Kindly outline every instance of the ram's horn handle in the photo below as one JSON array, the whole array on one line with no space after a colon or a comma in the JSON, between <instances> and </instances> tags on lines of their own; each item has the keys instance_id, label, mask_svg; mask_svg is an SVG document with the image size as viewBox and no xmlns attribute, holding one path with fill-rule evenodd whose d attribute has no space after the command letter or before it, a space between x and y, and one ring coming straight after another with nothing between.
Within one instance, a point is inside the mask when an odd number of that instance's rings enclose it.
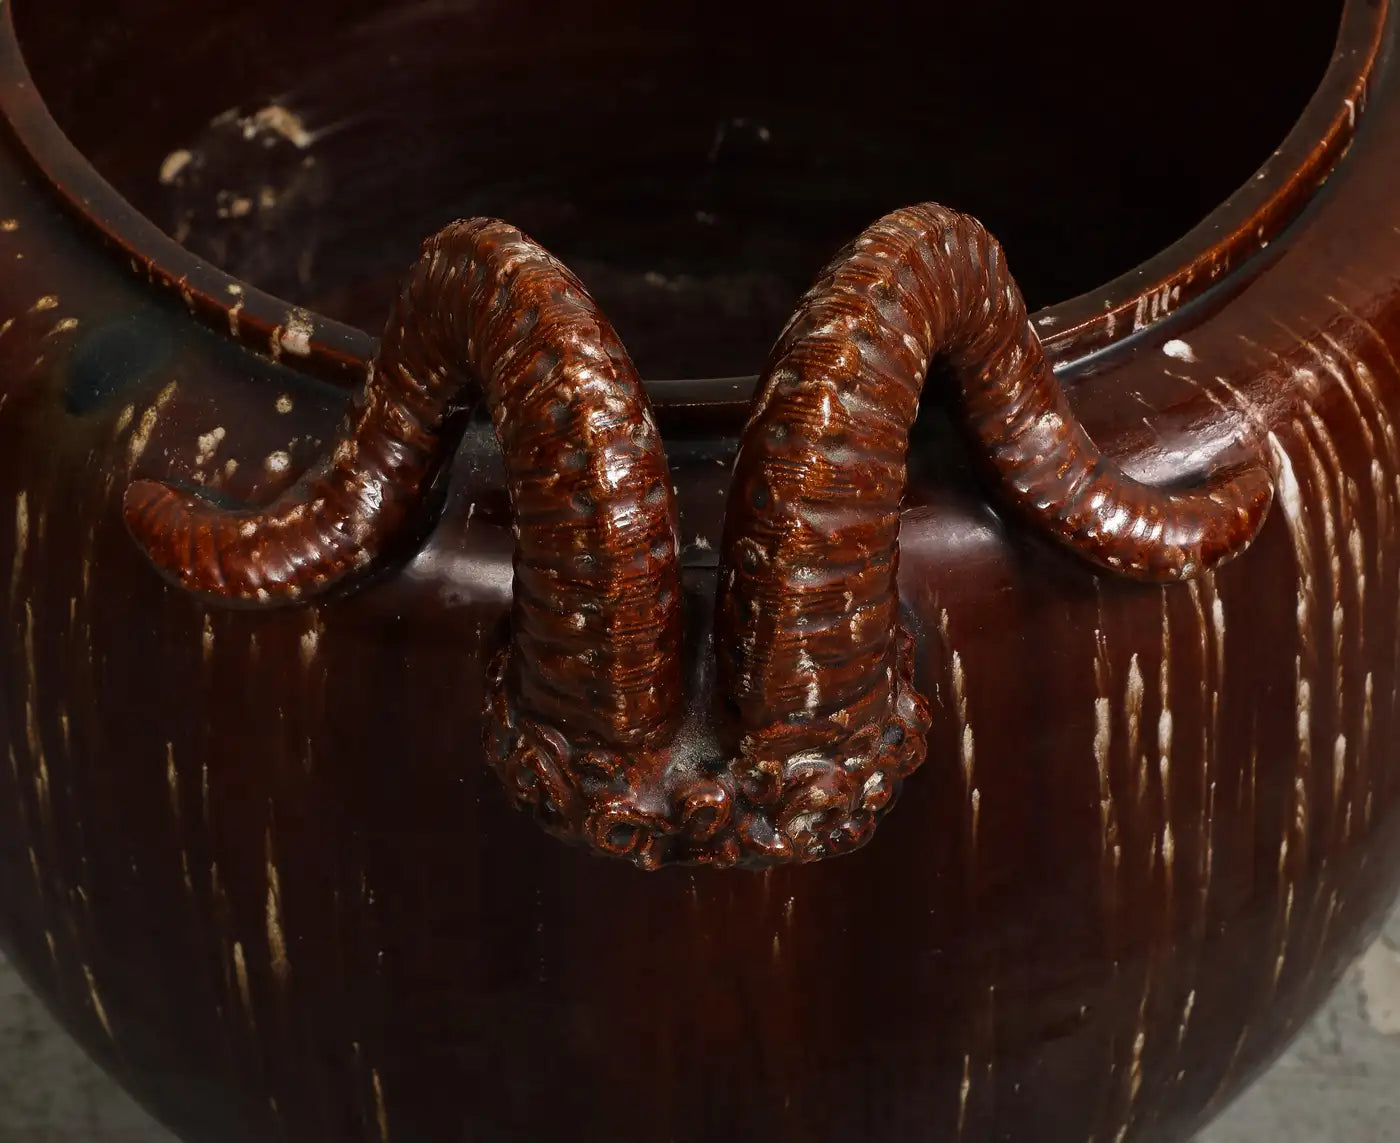
<instances>
[{"instance_id":1,"label":"ram's horn handle","mask_svg":"<svg viewBox=\"0 0 1400 1143\"><path fill-rule=\"evenodd\" d=\"M648 399L621 341L577 279L548 253L505 222L480 219L451 225L430 240L404 282L366 384L329 453L270 506L230 510L157 482L137 481L125 493L125 515L130 531L160 571L180 586L214 601L266 607L328 593L381 564L424 510L425 495L456 446L469 411L484 398L502 451L517 530L509 688L512 703L577 740L627 751L668 740L681 711L681 616L673 486Z\"/></svg>"},{"instance_id":2,"label":"ram's horn handle","mask_svg":"<svg viewBox=\"0 0 1400 1143\"><path fill-rule=\"evenodd\" d=\"M863 845L925 753L930 710L914 685L914 635L901 627L895 574L908 438L931 362L945 364L952 407L1015 516L1109 572L1157 582L1188 578L1243 549L1260 526L1272 497L1271 472L1260 462L1215 475L1200 489L1164 490L1134 482L1100 454L1078 423L1045 361L999 247L976 221L932 205L885 217L840 255L805 298L775 347L744 432L728 501L713 629L717 670L685 677L674 494L649 405L625 350L575 277L515 229L489 219L454 225L431 240L407 280L368 381L334 449L269 507L230 511L164 485L138 481L126 493L129 528L167 578L209 599L266 607L328 592L383 564L423 514L426 494L457 442L466 412L484 397L505 459L518 536L511 640L489 671L485 753L513 799L555 834L650 868L670 862L759 865L819 859Z\"/></svg>"},{"instance_id":3,"label":"ram's horn handle","mask_svg":"<svg viewBox=\"0 0 1400 1143\"><path fill-rule=\"evenodd\" d=\"M1051 372L999 245L975 219L931 204L899 210L876 222L836 257L809 291L772 352L743 434L727 505L717 598L716 646L719 687L728 702L729 739L753 770L781 774L795 758L844 758L857 737L901 732L898 713L914 685L902 666L896 569L909 437L931 365L939 364L936 399L946 401L996 485L1001 503L1032 532L1050 538L1109 574L1156 582L1187 579L1242 551L1258 531L1272 501L1272 473L1263 461L1214 475L1196 488L1151 487L1126 476L1087 436Z\"/></svg>"}]
</instances>

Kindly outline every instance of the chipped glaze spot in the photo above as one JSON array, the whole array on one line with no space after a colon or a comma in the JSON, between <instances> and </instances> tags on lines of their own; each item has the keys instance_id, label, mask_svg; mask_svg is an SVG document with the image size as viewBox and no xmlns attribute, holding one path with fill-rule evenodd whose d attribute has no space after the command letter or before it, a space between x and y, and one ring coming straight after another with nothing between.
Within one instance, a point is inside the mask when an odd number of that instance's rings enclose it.
<instances>
[{"instance_id":1,"label":"chipped glaze spot","mask_svg":"<svg viewBox=\"0 0 1400 1143\"><path fill-rule=\"evenodd\" d=\"M296 356L308 356L311 352L311 339L314 333L314 328L311 314L307 310L293 309L289 313L285 324L278 327L275 333L275 349L287 352Z\"/></svg>"}]
</instances>

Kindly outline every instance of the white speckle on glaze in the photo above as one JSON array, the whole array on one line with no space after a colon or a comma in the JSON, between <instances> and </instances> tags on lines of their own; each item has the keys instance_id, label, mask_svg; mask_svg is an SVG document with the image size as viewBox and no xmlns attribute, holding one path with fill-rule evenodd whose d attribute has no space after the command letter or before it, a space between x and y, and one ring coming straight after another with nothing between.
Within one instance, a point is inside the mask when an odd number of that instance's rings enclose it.
<instances>
[{"instance_id":1,"label":"white speckle on glaze","mask_svg":"<svg viewBox=\"0 0 1400 1143\"><path fill-rule=\"evenodd\" d=\"M1161 650L1158 675L1160 708L1157 729L1158 765L1162 795L1164 823L1169 819L1171 810L1171 774L1173 739L1173 720L1171 686L1172 641L1168 592L1164 588L1161 593Z\"/></svg>"},{"instance_id":2,"label":"white speckle on glaze","mask_svg":"<svg viewBox=\"0 0 1400 1143\"><path fill-rule=\"evenodd\" d=\"M15 544L10 591L12 600L16 595L28 547L30 526L29 519L27 491L21 491L16 495L15 508Z\"/></svg>"},{"instance_id":3,"label":"white speckle on glaze","mask_svg":"<svg viewBox=\"0 0 1400 1143\"><path fill-rule=\"evenodd\" d=\"M971 1076L971 1057L969 1053L964 1053L964 1060L963 1073L959 1089L958 1137L962 1137L965 1126L968 1101L972 1083Z\"/></svg>"},{"instance_id":4,"label":"white speckle on glaze","mask_svg":"<svg viewBox=\"0 0 1400 1143\"><path fill-rule=\"evenodd\" d=\"M39 298L30 309L30 313L38 313L48 311L56 308L59 304L59 297L56 295L46 295Z\"/></svg>"},{"instance_id":5,"label":"white speckle on glaze","mask_svg":"<svg viewBox=\"0 0 1400 1143\"><path fill-rule=\"evenodd\" d=\"M1117 843L1119 830L1111 777L1112 719L1113 709L1107 645L1102 629L1095 629L1095 678L1097 694L1095 700L1095 726L1093 744L1098 787L1101 833L1100 845L1102 862L1114 873L1113 890L1115 896L1121 848ZM1110 902L1109 908L1116 907Z\"/></svg>"},{"instance_id":6,"label":"white speckle on glaze","mask_svg":"<svg viewBox=\"0 0 1400 1143\"><path fill-rule=\"evenodd\" d=\"M1180 361L1190 363L1197 361L1196 356L1191 346L1182 339L1170 339L1162 347L1162 352L1167 356Z\"/></svg>"},{"instance_id":7,"label":"white speckle on glaze","mask_svg":"<svg viewBox=\"0 0 1400 1143\"><path fill-rule=\"evenodd\" d=\"M166 749L166 777L170 799L172 814L178 823L181 815L179 792L178 774L175 761L173 743L167 740Z\"/></svg>"},{"instance_id":8,"label":"white speckle on glaze","mask_svg":"<svg viewBox=\"0 0 1400 1143\"><path fill-rule=\"evenodd\" d=\"M975 737L973 729L969 722L965 672L960 652L954 650L951 657L951 681L959 729L960 758L963 775L965 796L970 797L974 782L975 766Z\"/></svg>"},{"instance_id":9,"label":"white speckle on glaze","mask_svg":"<svg viewBox=\"0 0 1400 1143\"><path fill-rule=\"evenodd\" d=\"M801 648L797 655L797 669L805 679L805 708L810 713L816 713L820 706L820 698L819 673L815 663L807 649Z\"/></svg>"},{"instance_id":10,"label":"white speckle on glaze","mask_svg":"<svg viewBox=\"0 0 1400 1143\"><path fill-rule=\"evenodd\" d=\"M1222 685L1224 673L1224 643L1226 632L1226 617L1223 602L1220 596L1215 594L1212 605L1212 623L1214 628L1217 660L1217 686Z\"/></svg>"},{"instance_id":11,"label":"white speckle on glaze","mask_svg":"<svg viewBox=\"0 0 1400 1143\"><path fill-rule=\"evenodd\" d=\"M953 650L951 657L951 681L957 717L960 725L966 724L967 716L967 705L965 685L965 676L960 652ZM948 636L946 616L944 612L943 631L945 642Z\"/></svg>"},{"instance_id":12,"label":"white speckle on glaze","mask_svg":"<svg viewBox=\"0 0 1400 1143\"><path fill-rule=\"evenodd\" d=\"M1311 684L1302 671L1301 656L1295 659L1295 676L1296 729L1298 754L1305 770L1311 759Z\"/></svg>"},{"instance_id":13,"label":"white speckle on glaze","mask_svg":"<svg viewBox=\"0 0 1400 1143\"><path fill-rule=\"evenodd\" d=\"M249 198L228 190L220 190L216 197L216 215L222 219L235 219L245 217L253 211L253 201Z\"/></svg>"},{"instance_id":14,"label":"white speckle on glaze","mask_svg":"<svg viewBox=\"0 0 1400 1143\"><path fill-rule=\"evenodd\" d=\"M1187 996L1178 1030L1178 1049L1182 1046L1188 1031L1196 1000L1196 992L1193 988Z\"/></svg>"},{"instance_id":15,"label":"white speckle on glaze","mask_svg":"<svg viewBox=\"0 0 1400 1143\"><path fill-rule=\"evenodd\" d=\"M177 382L172 381L163 388L153 403L143 413L128 443L128 463L133 464L139 459L146 449L164 407L173 397L177 388Z\"/></svg>"},{"instance_id":16,"label":"white speckle on glaze","mask_svg":"<svg viewBox=\"0 0 1400 1143\"><path fill-rule=\"evenodd\" d=\"M1135 1037L1133 1046L1130 1073L1129 1104L1134 1103L1140 1091L1142 1082L1142 1063L1146 1040L1146 1032L1140 1028Z\"/></svg>"},{"instance_id":17,"label":"white speckle on glaze","mask_svg":"<svg viewBox=\"0 0 1400 1143\"><path fill-rule=\"evenodd\" d=\"M1323 528L1324 549L1329 555L1332 637L1334 652L1340 662L1344 626L1344 607L1341 597L1341 555L1343 547L1340 532L1349 525L1349 509L1345 492L1345 479L1340 458L1325 424L1313 409L1305 410L1305 422L1300 427L1299 437L1313 477L1314 486L1319 495L1315 497ZM1340 669L1337 673L1338 696L1341 692Z\"/></svg>"},{"instance_id":18,"label":"white speckle on glaze","mask_svg":"<svg viewBox=\"0 0 1400 1143\"><path fill-rule=\"evenodd\" d=\"M286 322L274 331L274 357L283 350L296 356L308 356L311 352L311 339L314 334L312 315L308 311L301 309L292 309L288 314Z\"/></svg>"},{"instance_id":19,"label":"white speckle on glaze","mask_svg":"<svg viewBox=\"0 0 1400 1143\"><path fill-rule=\"evenodd\" d=\"M376 1123L381 1143L389 1143L389 1132L388 1119L381 1076L378 1070L371 1068L371 1082L375 1106Z\"/></svg>"},{"instance_id":20,"label":"white speckle on glaze","mask_svg":"<svg viewBox=\"0 0 1400 1143\"><path fill-rule=\"evenodd\" d=\"M1294 550L1297 576L1296 615L1300 644L1306 648L1312 646L1312 619L1316 606L1312 555L1308 536L1309 522L1292 462L1276 435L1271 432L1268 438L1277 471L1278 501L1283 512Z\"/></svg>"},{"instance_id":21,"label":"white speckle on glaze","mask_svg":"<svg viewBox=\"0 0 1400 1143\"><path fill-rule=\"evenodd\" d=\"M15 233L19 228L19 223L17 219L13 218L6 218L0 221L0 232L9 233Z\"/></svg>"},{"instance_id":22,"label":"white speckle on glaze","mask_svg":"<svg viewBox=\"0 0 1400 1143\"><path fill-rule=\"evenodd\" d=\"M161 163L158 174L158 180L163 185L170 185L175 182L194 159L193 153L187 149L178 149L168 154Z\"/></svg>"},{"instance_id":23,"label":"white speckle on glaze","mask_svg":"<svg viewBox=\"0 0 1400 1143\"><path fill-rule=\"evenodd\" d=\"M290 396L286 394L280 394L276 400L274 406L277 413L285 415L290 413L294 407L293 402Z\"/></svg>"},{"instance_id":24,"label":"white speckle on glaze","mask_svg":"<svg viewBox=\"0 0 1400 1143\"><path fill-rule=\"evenodd\" d=\"M264 461L264 468L271 473L281 473L287 470L290 465L290 456L285 450L278 450L269 454Z\"/></svg>"},{"instance_id":25,"label":"white speckle on glaze","mask_svg":"<svg viewBox=\"0 0 1400 1143\"><path fill-rule=\"evenodd\" d=\"M320 629L318 622L302 633L299 640L300 648L300 657L303 667L309 667L315 659L318 654Z\"/></svg>"},{"instance_id":26,"label":"white speckle on glaze","mask_svg":"<svg viewBox=\"0 0 1400 1143\"><path fill-rule=\"evenodd\" d=\"M254 1023L254 1012L250 985L244 952L241 942L235 941L232 947L232 955L239 998L245 1015L250 1025Z\"/></svg>"},{"instance_id":27,"label":"white speckle on glaze","mask_svg":"<svg viewBox=\"0 0 1400 1143\"><path fill-rule=\"evenodd\" d=\"M236 124L244 140L251 141L263 135L280 137L300 150L307 150L315 141L317 136L307 130L300 115L277 103L271 103L250 116L239 116L236 109L225 112L210 122L214 125ZM268 138L269 143L276 141Z\"/></svg>"},{"instance_id":28,"label":"white speckle on glaze","mask_svg":"<svg viewBox=\"0 0 1400 1143\"><path fill-rule=\"evenodd\" d=\"M1113 805L1110 777L1111 735L1111 703L1107 696L1098 696L1095 700L1095 728L1093 746L1098 778L1101 824L1105 852L1107 851Z\"/></svg>"},{"instance_id":29,"label":"white speckle on glaze","mask_svg":"<svg viewBox=\"0 0 1400 1143\"><path fill-rule=\"evenodd\" d=\"M1141 750L1141 719L1145 689L1137 652L1130 656L1124 699L1124 706L1127 724L1127 758L1130 766L1137 766L1139 770L1139 799L1145 796L1146 759Z\"/></svg>"},{"instance_id":30,"label":"white speckle on glaze","mask_svg":"<svg viewBox=\"0 0 1400 1143\"><path fill-rule=\"evenodd\" d=\"M94 1013L109 1041L115 1042L115 1036L95 980L94 974L90 966L84 964L82 967L89 997Z\"/></svg>"},{"instance_id":31,"label":"white speckle on glaze","mask_svg":"<svg viewBox=\"0 0 1400 1143\"><path fill-rule=\"evenodd\" d=\"M195 462L197 466L202 466L211 460L219 445L226 438L226 431L224 427L220 426L198 436L196 443L196 453Z\"/></svg>"},{"instance_id":32,"label":"white speckle on glaze","mask_svg":"<svg viewBox=\"0 0 1400 1143\"><path fill-rule=\"evenodd\" d=\"M275 865L270 836L267 843L266 875L267 884L265 916L270 968L280 983L285 983L290 970L282 921L279 872Z\"/></svg>"}]
</instances>

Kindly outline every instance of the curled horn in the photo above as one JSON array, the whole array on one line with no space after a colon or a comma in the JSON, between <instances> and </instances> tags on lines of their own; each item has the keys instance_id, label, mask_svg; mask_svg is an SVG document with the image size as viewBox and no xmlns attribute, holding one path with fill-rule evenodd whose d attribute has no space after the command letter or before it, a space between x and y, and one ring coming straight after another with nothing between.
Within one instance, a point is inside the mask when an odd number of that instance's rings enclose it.
<instances>
[{"instance_id":1,"label":"curled horn","mask_svg":"<svg viewBox=\"0 0 1400 1143\"><path fill-rule=\"evenodd\" d=\"M1262 462L1216 474L1199 487L1175 490L1147 486L1126 476L1087 436L1050 369L998 244L976 220L932 204L898 210L875 223L834 259L801 303L769 359L744 432L727 504L717 601L716 644L718 678L740 750L764 765L810 751L829 754L844 738L884 722L910 679L902 677L896 580L900 515L910 431L931 362L947 365L951 410L997 485L1003 504L1032 529L1110 573L1156 583L1190 578L1243 550L1261 527L1272 499L1272 475Z\"/></svg>"},{"instance_id":2,"label":"curled horn","mask_svg":"<svg viewBox=\"0 0 1400 1143\"><path fill-rule=\"evenodd\" d=\"M470 409L484 396L504 459L516 526L510 686L520 706L548 722L614 747L638 747L667 738L682 706L681 615L674 497L666 460L645 392L617 335L577 279L548 253L506 223L480 219L449 226L430 240L404 282L371 372L332 451L268 507L229 510L160 483L139 480L127 489L124 506L128 529L159 570L175 584L214 601L264 607L308 599L352 583L387 558L423 509L425 498L457 444Z\"/></svg>"}]
</instances>

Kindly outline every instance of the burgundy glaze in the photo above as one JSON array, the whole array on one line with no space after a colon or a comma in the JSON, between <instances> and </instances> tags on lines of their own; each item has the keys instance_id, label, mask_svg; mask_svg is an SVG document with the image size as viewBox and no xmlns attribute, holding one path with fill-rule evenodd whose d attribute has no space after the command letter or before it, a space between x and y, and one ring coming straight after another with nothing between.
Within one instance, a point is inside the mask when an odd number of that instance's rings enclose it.
<instances>
[{"instance_id":1,"label":"burgundy glaze","mask_svg":"<svg viewBox=\"0 0 1400 1143\"><path fill-rule=\"evenodd\" d=\"M177 0L3 0L0 50L0 566L6 579L0 677L0 937L7 954L92 1055L189 1143L727 1139L1182 1143L1287 1043L1377 927L1400 882L1400 290L1400 117L1391 4L1362 1L1278 20L1276 5L1189 0L1137 40L1108 0L1042 7L864 5L859 16L908 67L840 66L858 33L849 5L600 3L587 30L571 6L308 0L290 22L282 0L210 0L196 28ZM821 731L898 716L922 733L926 762L875 761L903 790L866 845L828 860L645 872L548 836L500 784L556 832L647 864L641 818L665 863L722 854L722 798L697 783L773 760L749 726L803 728L810 656ZM598 304L530 246L519 285L542 298L534 336L629 347L665 442L631 440L645 397L621 365L588 372L597 400L626 400L619 420L512 417L530 399L505 370L476 413L467 325L516 311L433 286L377 358L411 365L353 404L418 244L453 218L506 217L564 260ZM655 520L675 559L622 531L609 604L679 592L675 636L634 643L631 620L589 630L578 652L615 647L617 708L523 667L553 651L553 589L532 597L516 555L547 562L606 516L532 498L530 480L558 475L573 438L673 488ZM254 524L264 564L228 562L252 600L187 591L154 571L123 518L130 486L181 490L135 518L169 574L203 566L231 512ZM857 580L879 623L822 626L846 601L808 593L804 503L841 506L848 470L871 492L831 534L852 542L818 574ZM1248 550L1182 581L1147 583L1202 559L1149 537L1151 514L1225 553L1247 536L1206 494L1258 515L1264 458L1276 496ZM363 531L365 567L318 594L362 549L269 523L319 485ZM1029 320L1062 387L1051 384L984 236L960 216L898 210L934 198L987 223L1034 308ZM849 450L814 430L831 369L865 394ZM1075 462L1130 514L1100 535L1077 510L1073 468L1036 467L1035 454ZM891 210L875 239L913 274L875 274L854 250L800 297L834 250ZM706 381L687 361L750 374L781 335L762 417L744 430L753 380ZM759 766L730 807L783 824ZM741 539L771 533L772 582L744 571ZM834 784L814 766L816 797L783 828L820 826ZM581 764L578 786L541 787L539 758ZM947 234L960 254L924 278L926 238ZM618 813L558 813L584 785ZM758 630L778 655L745 660L742 640ZM418 357L417 330L456 329ZM372 445L338 470L339 441ZM725 617L759 596L759 624Z\"/></svg>"}]
</instances>

